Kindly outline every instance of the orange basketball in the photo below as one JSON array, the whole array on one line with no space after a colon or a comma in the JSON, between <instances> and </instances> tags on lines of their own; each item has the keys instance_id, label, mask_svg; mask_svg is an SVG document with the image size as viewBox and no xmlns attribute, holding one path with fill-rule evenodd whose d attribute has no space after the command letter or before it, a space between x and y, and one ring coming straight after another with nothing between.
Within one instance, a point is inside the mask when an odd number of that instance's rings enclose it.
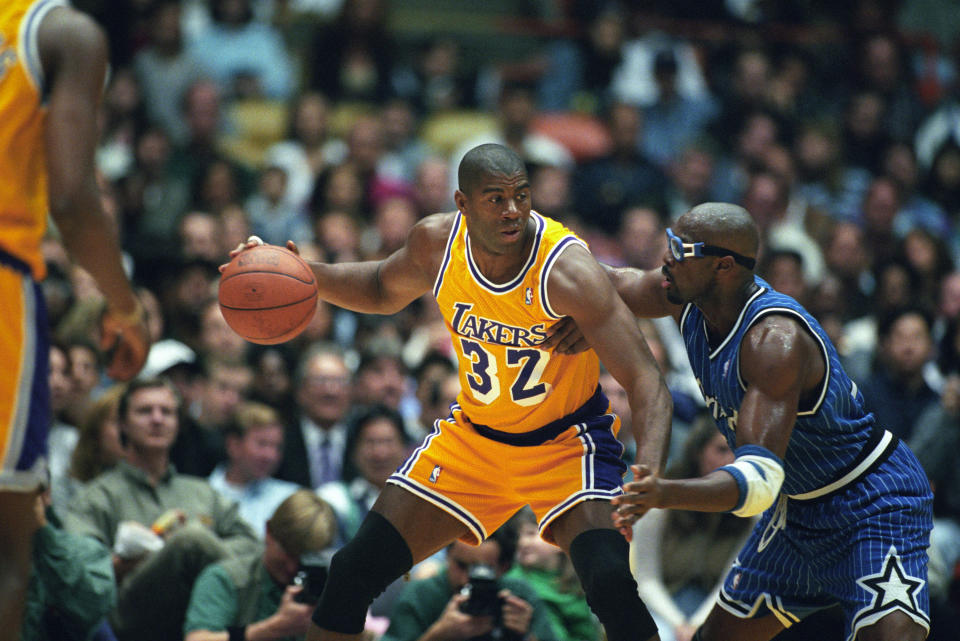
<instances>
[{"instance_id":1,"label":"orange basketball","mask_svg":"<svg viewBox=\"0 0 960 641\"><path fill-rule=\"evenodd\" d=\"M229 326L248 341L260 344L276 344L292 339L304 330L314 316L318 295L314 274L305 261L284 247L269 245L261 245L245 250L233 258L221 275L218 295L221 311Z\"/></svg>"}]
</instances>

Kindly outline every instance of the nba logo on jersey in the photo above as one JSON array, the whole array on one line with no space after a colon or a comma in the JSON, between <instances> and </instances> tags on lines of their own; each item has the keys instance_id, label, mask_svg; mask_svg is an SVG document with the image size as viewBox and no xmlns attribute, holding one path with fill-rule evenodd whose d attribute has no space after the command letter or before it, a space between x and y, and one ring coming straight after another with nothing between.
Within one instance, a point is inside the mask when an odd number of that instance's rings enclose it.
<instances>
[{"instance_id":1,"label":"nba logo on jersey","mask_svg":"<svg viewBox=\"0 0 960 641\"><path fill-rule=\"evenodd\" d=\"M439 465L435 465L430 475L429 480L430 482L435 484L437 481L442 469Z\"/></svg>"},{"instance_id":2,"label":"nba logo on jersey","mask_svg":"<svg viewBox=\"0 0 960 641\"><path fill-rule=\"evenodd\" d=\"M532 305L533 301L533 291L531 287L527 287L525 290L524 299L525 305Z\"/></svg>"}]
</instances>

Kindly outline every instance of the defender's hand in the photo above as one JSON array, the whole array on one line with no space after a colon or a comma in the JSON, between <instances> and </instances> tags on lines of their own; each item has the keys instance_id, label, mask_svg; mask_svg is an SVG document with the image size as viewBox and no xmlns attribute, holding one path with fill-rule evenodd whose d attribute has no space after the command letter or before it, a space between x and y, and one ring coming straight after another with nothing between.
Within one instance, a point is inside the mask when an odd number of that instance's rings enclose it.
<instances>
[{"instance_id":1,"label":"defender's hand","mask_svg":"<svg viewBox=\"0 0 960 641\"><path fill-rule=\"evenodd\" d=\"M109 307L103 313L100 323L101 332L100 349L106 355L107 367L106 373L112 379L118 381L128 381L139 373L147 359L151 342L144 309L138 299L134 312L124 314L117 312Z\"/></svg>"},{"instance_id":2,"label":"defender's hand","mask_svg":"<svg viewBox=\"0 0 960 641\"><path fill-rule=\"evenodd\" d=\"M571 317L564 317L546 329L547 337L538 347L544 350L552 350L557 353L571 355L586 351L590 347L579 328Z\"/></svg>"},{"instance_id":3,"label":"defender's hand","mask_svg":"<svg viewBox=\"0 0 960 641\"><path fill-rule=\"evenodd\" d=\"M632 465L631 469L634 474L634 480L623 485L624 494L614 497L611 501L616 508L612 515L615 526L628 541L632 541L633 524L650 509L663 507L661 480L658 476L654 475L647 465Z\"/></svg>"}]
</instances>

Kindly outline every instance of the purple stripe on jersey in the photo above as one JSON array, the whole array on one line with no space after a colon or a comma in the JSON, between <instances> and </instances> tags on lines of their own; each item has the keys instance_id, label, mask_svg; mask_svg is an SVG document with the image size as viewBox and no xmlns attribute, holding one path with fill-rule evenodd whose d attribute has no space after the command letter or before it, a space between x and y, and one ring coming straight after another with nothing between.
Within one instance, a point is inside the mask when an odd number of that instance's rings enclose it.
<instances>
[{"instance_id":1,"label":"purple stripe on jersey","mask_svg":"<svg viewBox=\"0 0 960 641\"><path fill-rule=\"evenodd\" d=\"M544 310L554 319L558 319L562 317L554 311L550 305L547 293L547 283L549 273L560 254L564 249L572 243L583 245L582 241L572 235L565 237L559 242L551 250L546 259L541 273L540 284L540 295Z\"/></svg>"},{"instance_id":2,"label":"purple stripe on jersey","mask_svg":"<svg viewBox=\"0 0 960 641\"><path fill-rule=\"evenodd\" d=\"M454 240L457 236L462 219L462 214L458 212L451 230L446 246L442 263L434 286L433 293L435 299L439 294L445 272L451 258L452 246Z\"/></svg>"}]
</instances>

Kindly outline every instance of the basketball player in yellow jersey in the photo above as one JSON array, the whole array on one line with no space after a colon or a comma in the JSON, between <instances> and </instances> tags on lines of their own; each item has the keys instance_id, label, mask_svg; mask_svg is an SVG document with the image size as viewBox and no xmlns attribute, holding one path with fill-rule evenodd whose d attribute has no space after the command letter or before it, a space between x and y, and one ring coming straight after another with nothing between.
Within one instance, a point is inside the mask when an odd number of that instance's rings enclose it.
<instances>
[{"instance_id":1,"label":"basketball player in yellow jersey","mask_svg":"<svg viewBox=\"0 0 960 641\"><path fill-rule=\"evenodd\" d=\"M46 431L50 417L47 383L47 334L49 329L38 281L45 275L40 247L48 213L52 216L73 259L93 276L108 302L102 325L102 346L109 356L108 374L115 379L129 379L138 372L146 358L149 341L142 310L125 275L113 228L101 210L93 159L97 135L96 117L105 79L107 54L105 38L95 23L60 0L4 0L0 5L0 306L0 582L0 641L19 639L23 594L29 572L31 536L35 528L34 505L38 489L45 480Z\"/></svg>"},{"instance_id":2,"label":"basketball player in yellow jersey","mask_svg":"<svg viewBox=\"0 0 960 641\"><path fill-rule=\"evenodd\" d=\"M374 597L412 566L457 538L477 545L525 504L533 506L543 537L569 553L591 606L612 641L657 639L656 626L640 600L628 566L628 544L612 526L610 499L620 492L622 447L615 437L619 424L597 384L600 359L629 393L639 460L662 469L672 407L668 390L635 322L584 244L559 224L532 212L529 180L521 158L505 146L490 144L471 149L459 165L458 213L429 215L414 226L404 247L382 261L347 264L312 263L321 297L335 305L365 313L393 314L422 295L432 291L447 322L460 362L461 392L447 420L437 421L432 432L390 479L353 540L336 554L307 639L353 639L363 631L365 614ZM570 357L537 349L551 323L568 314L585 326L584 335L594 350ZM523 637L523 607L508 595L501 606L504 626Z\"/></svg>"}]
</instances>

